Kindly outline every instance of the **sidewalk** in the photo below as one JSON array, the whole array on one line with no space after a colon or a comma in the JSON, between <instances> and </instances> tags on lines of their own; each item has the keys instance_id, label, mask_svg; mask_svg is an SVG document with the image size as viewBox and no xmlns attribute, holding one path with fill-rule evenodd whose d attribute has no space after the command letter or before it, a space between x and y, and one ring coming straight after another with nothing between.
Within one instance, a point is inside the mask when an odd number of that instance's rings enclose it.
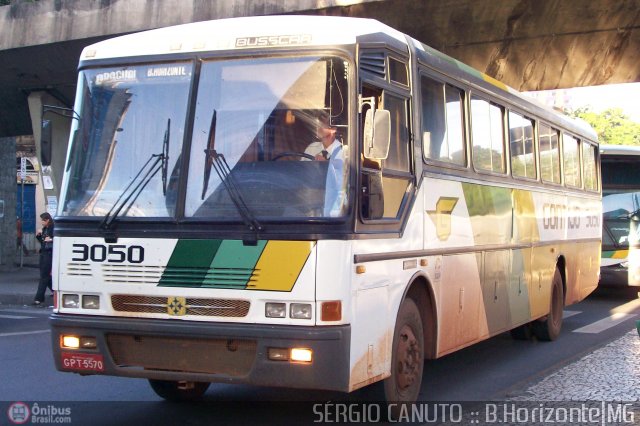
<instances>
[{"instance_id":1,"label":"sidewalk","mask_svg":"<svg viewBox=\"0 0 640 426\"><path fill-rule=\"evenodd\" d=\"M40 256L36 253L23 257L23 264L22 269L17 265L6 267L0 270L0 306L13 305L30 305L34 300L38 285L39 279L39 269L38 264ZM51 292L47 289L45 299L45 306L53 306L53 300ZM21 261L18 256L17 261Z\"/></svg>"},{"instance_id":2,"label":"sidewalk","mask_svg":"<svg viewBox=\"0 0 640 426\"><path fill-rule=\"evenodd\" d=\"M509 396L508 401L596 401L640 402L640 339L637 331L633 330L604 346L586 355L572 363L547 376L527 389Z\"/></svg>"}]
</instances>

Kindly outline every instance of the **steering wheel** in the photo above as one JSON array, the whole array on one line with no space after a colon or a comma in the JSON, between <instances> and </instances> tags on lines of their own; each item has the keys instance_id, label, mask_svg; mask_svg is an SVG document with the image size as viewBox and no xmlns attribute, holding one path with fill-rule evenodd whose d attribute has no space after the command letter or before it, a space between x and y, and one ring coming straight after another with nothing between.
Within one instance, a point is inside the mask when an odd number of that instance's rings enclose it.
<instances>
[{"instance_id":1,"label":"steering wheel","mask_svg":"<svg viewBox=\"0 0 640 426\"><path fill-rule=\"evenodd\" d=\"M286 151L288 152L283 152L276 155L270 160L272 161L276 161L281 158L290 156L294 156L304 158L311 160L315 160L315 157L309 154L303 153L304 152L300 152Z\"/></svg>"}]
</instances>

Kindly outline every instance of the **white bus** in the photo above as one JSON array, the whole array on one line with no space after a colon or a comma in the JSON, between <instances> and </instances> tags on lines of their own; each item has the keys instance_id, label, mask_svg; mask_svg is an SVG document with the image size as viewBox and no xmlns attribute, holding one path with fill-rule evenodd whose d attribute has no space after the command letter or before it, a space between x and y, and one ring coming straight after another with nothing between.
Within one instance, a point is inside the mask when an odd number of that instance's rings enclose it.
<instances>
[{"instance_id":1,"label":"white bus","mask_svg":"<svg viewBox=\"0 0 640 426\"><path fill-rule=\"evenodd\" d=\"M593 131L530 101L493 79L375 20L301 16L267 16L200 22L123 36L86 47L81 55L74 121L56 224L54 260L56 303L51 323L56 368L63 371L147 378L160 397L180 400L200 397L212 381L350 392L380 380L388 401L414 401L420 391L424 359L434 359L509 330L516 336L553 340L560 335L563 307L582 300L597 286L600 267L601 197L596 136Z\"/></svg>"},{"instance_id":2,"label":"white bus","mask_svg":"<svg viewBox=\"0 0 640 426\"><path fill-rule=\"evenodd\" d=\"M602 145L601 150L603 221L601 274L601 285L605 286L628 287L637 293L640 283L640 225L640 173L638 169L640 162L640 146Z\"/></svg>"}]
</instances>

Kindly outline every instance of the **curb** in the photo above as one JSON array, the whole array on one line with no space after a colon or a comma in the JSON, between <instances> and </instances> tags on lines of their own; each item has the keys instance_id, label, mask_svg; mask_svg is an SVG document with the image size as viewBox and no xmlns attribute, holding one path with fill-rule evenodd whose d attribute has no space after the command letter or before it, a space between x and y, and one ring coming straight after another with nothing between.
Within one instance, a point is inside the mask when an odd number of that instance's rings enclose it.
<instances>
[{"instance_id":1,"label":"curb","mask_svg":"<svg viewBox=\"0 0 640 426\"><path fill-rule=\"evenodd\" d=\"M34 301L35 291L34 289L34 294L0 294L0 306L25 306L23 305L31 306ZM53 305L53 295L48 293L45 297L45 301L44 305L48 307Z\"/></svg>"},{"instance_id":2,"label":"curb","mask_svg":"<svg viewBox=\"0 0 640 426\"><path fill-rule=\"evenodd\" d=\"M35 264L23 264L22 268L39 268L39 265ZM16 268L20 268L20 264L18 263L16 263L14 264Z\"/></svg>"}]
</instances>

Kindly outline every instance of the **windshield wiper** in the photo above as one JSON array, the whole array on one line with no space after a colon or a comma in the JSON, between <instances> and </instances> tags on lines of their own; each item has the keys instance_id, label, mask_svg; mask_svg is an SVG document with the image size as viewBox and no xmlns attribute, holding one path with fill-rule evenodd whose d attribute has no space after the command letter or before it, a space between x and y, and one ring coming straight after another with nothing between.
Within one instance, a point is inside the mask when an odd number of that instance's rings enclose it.
<instances>
[{"instance_id":1,"label":"windshield wiper","mask_svg":"<svg viewBox=\"0 0 640 426\"><path fill-rule=\"evenodd\" d=\"M205 195L208 188L208 186L212 164L213 164L214 159L207 154L214 150L215 142L216 118L217 112L214 109L212 119L210 125L209 138L207 148L205 151L205 161L203 177L203 187L202 191L201 200L204 200Z\"/></svg>"},{"instance_id":2,"label":"windshield wiper","mask_svg":"<svg viewBox=\"0 0 640 426\"><path fill-rule=\"evenodd\" d=\"M640 208L637 209L627 214L622 216L621 218L636 220L640 214Z\"/></svg>"},{"instance_id":3,"label":"windshield wiper","mask_svg":"<svg viewBox=\"0 0 640 426\"><path fill-rule=\"evenodd\" d=\"M215 150L216 110L214 110L210 127L209 139L207 147L204 151L205 155L203 191L200 199L204 200L208 185L211 169L213 167L246 226L252 231L256 232L264 230L262 226L254 216L244 200L240 191L234 179L230 168L223 154L219 153Z\"/></svg>"},{"instance_id":4,"label":"windshield wiper","mask_svg":"<svg viewBox=\"0 0 640 426\"><path fill-rule=\"evenodd\" d=\"M631 196L634 210L630 212L621 214L621 215L616 218L620 219L626 219L637 220L639 219L640 211L640 201L638 195L638 193L630 193Z\"/></svg>"},{"instance_id":5,"label":"windshield wiper","mask_svg":"<svg viewBox=\"0 0 640 426\"><path fill-rule=\"evenodd\" d=\"M166 196L167 184L168 166L169 154L170 129L170 118L168 118L167 127L165 131L163 143L162 160L161 169L162 175L163 195Z\"/></svg>"},{"instance_id":6,"label":"windshield wiper","mask_svg":"<svg viewBox=\"0 0 640 426\"><path fill-rule=\"evenodd\" d=\"M109 229L113 222L123 210L126 206L125 213L129 210L135 201L149 183L158 172L162 171L163 194L166 195L166 187L170 131L170 119L168 119L163 142L163 148L161 154L152 154L134 177L126 186L114 204L104 217L99 226L102 229Z\"/></svg>"}]
</instances>

